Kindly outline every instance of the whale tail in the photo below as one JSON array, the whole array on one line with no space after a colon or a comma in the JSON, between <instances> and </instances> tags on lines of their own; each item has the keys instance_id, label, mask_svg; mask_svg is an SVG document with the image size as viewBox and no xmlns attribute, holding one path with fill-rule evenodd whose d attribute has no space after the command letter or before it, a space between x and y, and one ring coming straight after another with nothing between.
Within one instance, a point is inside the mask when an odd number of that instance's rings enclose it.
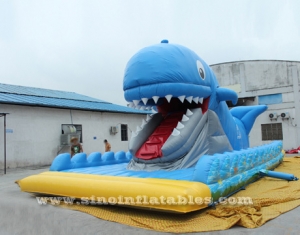
<instances>
[{"instance_id":1,"label":"whale tail","mask_svg":"<svg viewBox=\"0 0 300 235\"><path fill-rule=\"evenodd\" d=\"M245 128L247 136L249 134L257 117L265 111L266 111L268 107L265 105L258 105L256 106L245 106L232 108L230 111L233 117L234 117L240 120L243 124Z\"/></svg>"}]
</instances>

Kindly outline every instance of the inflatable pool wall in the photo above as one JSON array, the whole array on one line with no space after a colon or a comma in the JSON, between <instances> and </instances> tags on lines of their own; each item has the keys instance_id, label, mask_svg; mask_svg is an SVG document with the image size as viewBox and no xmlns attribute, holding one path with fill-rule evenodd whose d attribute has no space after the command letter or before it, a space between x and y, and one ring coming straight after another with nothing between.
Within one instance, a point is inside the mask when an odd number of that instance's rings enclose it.
<instances>
[{"instance_id":1,"label":"inflatable pool wall","mask_svg":"<svg viewBox=\"0 0 300 235\"><path fill-rule=\"evenodd\" d=\"M222 154L205 155L200 158L195 166L188 168L170 171L160 170L150 172L141 170L135 171L126 169L132 157L131 154L122 151L115 154L108 152L102 155L99 153L93 153L87 157L84 153L78 154L70 160L70 154L61 154L54 160L49 171L56 171L74 173L103 175L107 176L130 177L123 180L130 185L130 180L135 177L140 178L152 178L176 180L200 182L208 186L215 202L220 197L225 197L239 190L248 184L260 178L259 171L263 169L271 170L277 167L282 161L284 154L281 141L275 141L270 144L238 151L226 152Z\"/></svg>"},{"instance_id":2,"label":"inflatable pool wall","mask_svg":"<svg viewBox=\"0 0 300 235\"><path fill-rule=\"evenodd\" d=\"M128 153L122 152L92 153L88 157L83 152L70 159L70 154L60 154L54 159L49 172L31 176L17 182L23 191L52 195L71 196L77 198L96 196L113 197L124 196L137 197L144 194L148 197L171 196L212 198L210 203L177 205L161 204L130 204L139 207L184 213L205 208L221 197L227 197L259 178L261 170L271 170L277 167L282 161L284 154L281 141L275 141L269 144L253 148L249 148L248 136L256 118L268 108L263 105L232 108L230 111L225 101L230 101L235 104L238 98L235 92L224 88L220 88L214 74L207 64L191 50L180 45L170 44L164 39L162 43L147 47L141 50L131 58L126 67L123 85L126 99L133 108L153 108L157 112L148 116L132 135L129 144L129 149Z\"/></svg>"}]
</instances>

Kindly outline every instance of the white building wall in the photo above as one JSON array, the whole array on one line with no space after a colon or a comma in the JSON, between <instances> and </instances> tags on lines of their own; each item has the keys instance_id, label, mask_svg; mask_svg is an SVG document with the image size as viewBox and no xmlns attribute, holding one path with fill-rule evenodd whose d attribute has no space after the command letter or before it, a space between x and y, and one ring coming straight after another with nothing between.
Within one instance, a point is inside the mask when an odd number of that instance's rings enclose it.
<instances>
[{"instance_id":1,"label":"white building wall","mask_svg":"<svg viewBox=\"0 0 300 235\"><path fill-rule=\"evenodd\" d=\"M61 124L71 124L70 110L66 109L60 109L13 105L8 105L0 104L0 111L10 113L7 117L7 129L13 130L13 133L7 133L7 167L11 168L29 166L36 166L49 165L56 156L60 146ZM128 137L130 140L131 134L131 130L135 130L137 125L140 125L145 115L134 114L97 112L72 110L73 124L81 124L83 135L83 150L88 154L95 151L104 152L104 147L103 140L106 139L112 144L112 151L116 152L121 150L128 151L128 141L121 141L120 123L128 125ZM0 118L0 168L3 168L3 160L4 156L3 149L3 118ZM111 135L109 130L110 126L118 126L119 131L116 135ZM68 147L61 150L66 153L70 149Z\"/></svg>"},{"instance_id":2,"label":"white building wall","mask_svg":"<svg viewBox=\"0 0 300 235\"><path fill-rule=\"evenodd\" d=\"M219 82L220 86L229 88L235 90L238 94L239 98L255 97L254 102L247 101L246 105L258 105L258 97L263 95L282 94L282 102L280 103L268 105L268 110L257 118L249 136L251 147L270 142L271 141L262 141L261 124L275 123L282 122L283 136L283 145L284 149L290 149L300 146L300 101L297 92L299 93L299 89L293 89L300 84L300 62L288 61L239 61L213 65L211 67L215 74ZM276 122L269 119L269 114L275 112L279 114L283 112L289 112L291 117L289 120L283 120L279 117ZM293 74L293 69L295 69L297 73ZM296 101L294 97L298 97Z\"/></svg>"},{"instance_id":3,"label":"white building wall","mask_svg":"<svg viewBox=\"0 0 300 235\"><path fill-rule=\"evenodd\" d=\"M296 138L297 130L293 125L295 121L291 119L287 120L283 120L279 116L277 120L270 121L269 114L273 112L277 112L279 114L282 112L288 112L292 113L291 116L293 116L294 110L295 109L283 109L279 108L279 109L272 105L273 107L269 106L268 110L257 118L255 123L249 135L250 143L251 147L260 145L272 142L273 141L262 141L261 124L276 123L282 123L283 139L283 143L284 149L289 149L294 148L299 146L299 144Z\"/></svg>"}]
</instances>

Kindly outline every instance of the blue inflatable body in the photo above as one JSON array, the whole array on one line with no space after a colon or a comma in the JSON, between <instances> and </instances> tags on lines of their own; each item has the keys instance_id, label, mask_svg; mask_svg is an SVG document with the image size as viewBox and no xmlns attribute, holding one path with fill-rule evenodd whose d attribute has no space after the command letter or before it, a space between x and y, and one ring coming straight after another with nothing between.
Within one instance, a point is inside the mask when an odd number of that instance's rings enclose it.
<instances>
[{"instance_id":1,"label":"blue inflatable body","mask_svg":"<svg viewBox=\"0 0 300 235\"><path fill-rule=\"evenodd\" d=\"M62 154L56 157L51 166L50 171L55 171L102 175L143 178L154 178L193 181L207 184L214 200L230 195L260 177L260 171L273 169L283 160L282 142L276 141L270 144L249 149L249 141L248 136L256 118L268 108L264 105L236 107L229 110L226 100L236 104L239 97L234 91L220 87L212 70L201 58L188 48L179 45L169 44L167 40L163 40L162 43L145 48L141 50L131 58L126 67L123 86L125 94L125 99L129 102L131 107L140 108L153 108L158 112L148 116L132 135L129 144L129 152L107 153L93 153L88 157L83 153L76 155L71 159L69 154Z\"/></svg>"},{"instance_id":2,"label":"blue inflatable body","mask_svg":"<svg viewBox=\"0 0 300 235\"><path fill-rule=\"evenodd\" d=\"M281 163L284 155L282 152L282 143L279 141L274 141L273 143L259 147L251 148L239 151L226 152L222 154L216 154L212 156L206 155L202 156L195 166L188 168L170 171L162 170L151 171L151 172L140 170L128 170L127 167L131 159L131 154L120 151L116 153L110 152L104 153L101 157L101 153L93 153L87 157L85 153L76 154L71 160L69 154L60 154L53 162L49 171L54 171L89 174L127 177L150 178L181 180L201 182L207 185L210 189L213 198L216 202L220 197L226 197L239 190L248 184L260 178L260 170L269 169L273 169Z\"/></svg>"}]
</instances>

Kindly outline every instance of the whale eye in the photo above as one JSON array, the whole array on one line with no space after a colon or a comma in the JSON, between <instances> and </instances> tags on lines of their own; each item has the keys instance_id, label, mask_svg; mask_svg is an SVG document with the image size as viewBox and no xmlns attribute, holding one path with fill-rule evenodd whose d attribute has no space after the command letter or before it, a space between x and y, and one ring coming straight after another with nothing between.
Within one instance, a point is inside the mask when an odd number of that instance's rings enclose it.
<instances>
[{"instance_id":1,"label":"whale eye","mask_svg":"<svg viewBox=\"0 0 300 235\"><path fill-rule=\"evenodd\" d=\"M204 80L205 78L205 72L203 64L198 60L197 61L197 67L199 75L201 78L202 79Z\"/></svg>"}]
</instances>

